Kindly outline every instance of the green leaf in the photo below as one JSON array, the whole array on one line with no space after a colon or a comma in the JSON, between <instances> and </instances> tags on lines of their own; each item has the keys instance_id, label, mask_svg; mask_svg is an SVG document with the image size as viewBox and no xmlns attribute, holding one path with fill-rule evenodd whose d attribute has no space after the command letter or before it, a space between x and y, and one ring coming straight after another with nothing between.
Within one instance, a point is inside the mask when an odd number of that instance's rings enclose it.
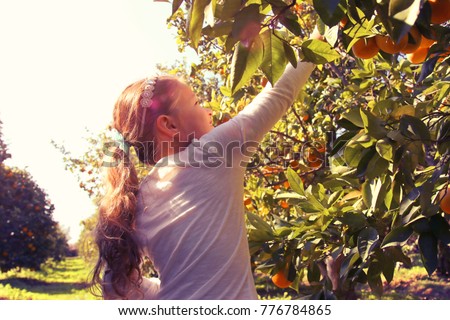
<instances>
[{"instance_id":1,"label":"green leaf","mask_svg":"<svg viewBox=\"0 0 450 320\"><path fill-rule=\"evenodd\" d=\"M337 219L349 227L351 233L356 232L367 226L367 222L366 218L364 214L360 213L345 212L342 217L338 218Z\"/></svg>"},{"instance_id":2,"label":"green leaf","mask_svg":"<svg viewBox=\"0 0 450 320\"><path fill-rule=\"evenodd\" d=\"M283 25L291 32L296 36L298 36L302 35L302 29L298 21L296 16L292 16L283 14L283 15L280 16L279 20L282 25Z\"/></svg>"},{"instance_id":3,"label":"green leaf","mask_svg":"<svg viewBox=\"0 0 450 320\"><path fill-rule=\"evenodd\" d=\"M269 29L260 35L263 43L263 52L264 50L263 60L261 64L261 69L271 84L274 84L283 73L288 62L285 52L285 47L283 41L273 34Z\"/></svg>"},{"instance_id":4,"label":"green leaf","mask_svg":"<svg viewBox=\"0 0 450 320\"><path fill-rule=\"evenodd\" d=\"M246 84L260 66L263 59L263 43L258 35L254 40L250 47L248 48L241 43L238 44L233 55L231 67L231 91L233 95L245 84Z\"/></svg>"},{"instance_id":5,"label":"green leaf","mask_svg":"<svg viewBox=\"0 0 450 320\"><path fill-rule=\"evenodd\" d=\"M382 175L388 170L389 166L389 162L385 159L381 158L376 152L373 157L370 160L367 166L366 177L369 179L374 179L381 176Z\"/></svg>"},{"instance_id":6,"label":"green leaf","mask_svg":"<svg viewBox=\"0 0 450 320\"><path fill-rule=\"evenodd\" d=\"M322 21L330 27L335 25L341 20L344 15L344 13L342 9L339 5L341 1L339 0L313 0L314 8L317 12Z\"/></svg>"},{"instance_id":7,"label":"green leaf","mask_svg":"<svg viewBox=\"0 0 450 320\"><path fill-rule=\"evenodd\" d=\"M391 144L388 139L384 138L384 139L377 141L376 146L376 150L380 156L390 162L392 162L393 158L393 148Z\"/></svg>"},{"instance_id":8,"label":"green leaf","mask_svg":"<svg viewBox=\"0 0 450 320\"><path fill-rule=\"evenodd\" d=\"M201 37L201 33L203 25L204 17L204 12L206 7L210 2L212 0L193 0L192 6L190 9L188 16L188 31L187 33L191 41L191 46L197 51L199 41Z\"/></svg>"},{"instance_id":9,"label":"green leaf","mask_svg":"<svg viewBox=\"0 0 450 320\"><path fill-rule=\"evenodd\" d=\"M302 196L305 196L305 192L303 182L298 174L290 167L289 166L287 170L285 173L291 188L295 192Z\"/></svg>"},{"instance_id":10,"label":"green leaf","mask_svg":"<svg viewBox=\"0 0 450 320\"><path fill-rule=\"evenodd\" d=\"M407 115L403 115L400 120L400 129L401 133L410 138L416 140L421 140L426 143L430 141L430 133L426 125L419 119L415 117Z\"/></svg>"},{"instance_id":11,"label":"green leaf","mask_svg":"<svg viewBox=\"0 0 450 320\"><path fill-rule=\"evenodd\" d=\"M389 232L382 241L381 248L385 248L395 246L402 246L409 238L412 234L413 233L413 229L409 226L401 226L399 227L394 229Z\"/></svg>"},{"instance_id":12,"label":"green leaf","mask_svg":"<svg viewBox=\"0 0 450 320\"><path fill-rule=\"evenodd\" d=\"M429 223L428 219L424 217L419 217L411 221L407 224L404 226L411 226L411 227L415 232L419 234L431 232L432 231Z\"/></svg>"},{"instance_id":13,"label":"green leaf","mask_svg":"<svg viewBox=\"0 0 450 320\"><path fill-rule=\"evenodd\" d=\"M255 38L259 33L261 29L261 22L262 16L259 11L259 4L250 4L249 6L245 7L236 14L234 18L235 18L231 33L232 37L240 41L245 45L251 44Z\"/></svg>"},{"instance_id":14,"label":"green leaf","mask_svg":"<svg viewBox=\"0 0 450 320\"><path fill-rule=\"evenodd\" d=\"M286 57L293 67L297 68L297 59L294 51L292 47L288 44L284 42L283 41L283 45Z\"/></svg>"},{"instance_id":15,"label":"green leaf","mask_svg":"<svg viewBox=\"0 0 450 320\"><path fill-rule=\"evenodd\" d=\"M206 26L202 31L203 34L213 38L219 37L227 35L231 32L232 26L232 22L222 22L217 24L216 23L213 27L209 26Z\"/></svg>"},{"instance_id":16,"label":"green leaf","mask_svg":"<svg viewBox=\"0 0 450 320\"><path fill-rule=\"evenodd\" d=\"M370 254L373 250L378 244L379 240L379 235L377 231L377 230L372 227L367 227L361 231L358 236L357 243L358 251L363 261L366 261Z\"/></svg>"},{"instance_id":17,"label":"green leaf","mask_svg":"<svg viewBox=\"0 0 450 320\"><path fill-rule=\"evenodd\" d=\"M396 261L386 252L384 252L380 251L378 255L381 265L383 274L386 279L386 280L389 284L392 281L394 274L396 266Z\"/></svg>"},{"instance_id":18,"label":"green leaf","mask_svg":"<svg viewBox=\"0 0 450 320\"><path fill-rule=\"evenodd\" d=\"M386 136L388 131L387 130L384 126L384 122L379 118L378 118L368 111L361 108L360 112L364 127L365 130L368 134L377 139L382 139Z\"/></svg>"},{"instance_id":19,"label":"green leaf","mask_svg":"<svg viewBox=\"0 0 450 320\"><path fill-rule=\"evenodd\" d=\"M437 255L438 255L437 240L435 236L431 233L424 233L419 236L418 242L422 260L424 266L430 276L436 269L438 264L438 260Z\"/></svg>"},{"instance_id":20,"label":"green leaf","mask_svg":"<svg viewBox=\"0 0 450 320\"><path fill-rule=\"evenodd\" d=\"M310 39L302 42L302 51L305 57L305 60L312 62L316 64L322 64L334 61L340 58L340 55L327 43L323 41L315 39Z\"/></svg>"},{"instance_id":21,"label":"green leaf","mask_svg":"<svg viewBox=\"0 0 450 320\"><path fill-rule=\"evenodd\" d=\"M347 165L351 167L357 167L361 160L361 156L362 154L365 150L365 148L359 144L352 142L347 145L344 150L344 159Z\"/></svg>"},{"instance_id":22,"label":"green leaf","mask_svg":"<svg viewBox=\"0 0 450 320\"><path fill-rule=\"evenodd\" d=\"M241 0L226 0L228 1L224 1L222 5L218 4L217 4L215 12L215 15L218 19L223 21L231 19L238 13L241 7Z\"/></svg>"},{"instance_id":23,"label":"green leaf","mask_svg":"<svg viewBox=\"0 0 450 320\"><path fill-rule=\"evenodd\" d=\"M441 216L437 214L430 218L430 226L434 235L444 244L448 246L449 244L450 246L450 227L446 219Z\"/></svg>"},{"instance_id":24,"label":"green leaf","mask_svg":"<svg viewBox=\"0 0 450 320\"><path fill-rule=\"evenodd\" d=\"M249 223L256 229L250 229L249 232L249 240L253 241L262 242L266 241L273 240L274 236L273 235L273 231L270 225L257 215L250 212L247 212L247 216Z\"/></svg>"},{"instance_id":25,"label":"green leaf","mask_svg":"<svg viewBox=\"0 0 450 320\"><path fill-rule=\"evenodd\" d=\"M342 115L344 119L346 119L356 126L360 128L364 128L364 123L362 119L361 114L360 108L352 108L347 112Z\"/></svg>"}]
</instances>

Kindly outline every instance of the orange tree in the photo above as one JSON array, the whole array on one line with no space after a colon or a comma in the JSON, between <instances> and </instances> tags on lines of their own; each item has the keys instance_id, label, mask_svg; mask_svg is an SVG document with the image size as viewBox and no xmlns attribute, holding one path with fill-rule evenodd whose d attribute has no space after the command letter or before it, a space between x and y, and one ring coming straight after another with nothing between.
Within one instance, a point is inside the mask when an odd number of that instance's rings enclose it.
<instances>
[{"instance_id":1,"label":"orange tree","mask_svg":"<svg viewBox=\"0 0 450 320\"><path fill-rule=\"evenodd\" d=\"M4 144L0 133L0 214L1 218L0 225L0 270L4 272L17 267L39 269L41 264L50 258L60 260L65 256L67 248L67 239L52 216L54 208L45 192L35 183L29 173L23 170L6 166L3 161L10 157Z\"/></svg>"},{"instance_id":2,"label":"orange tree","mask_svg":"<svg viewBox=\"0 0 450 320\"><path fill-rule=\"evenodd\" d=\"M180 48L189 46L198 51L200 63L191 68L193 74L201 74L218 79L218 90L213 89L209 102L219 121L223 114L235 114L258 92L267 80L274 84L288 63L296 65L297 55L319 65L290 111L266 137L247 172L245 204L247 209L249 228L249 243L255 267L272 276L282 271L293 289L298 290L300 284L307 280L302 292L316 298L333 295L341 298L350 297L357 283L368 283L375 294L382 295L383 279L391 282L397 264L410 265L410 259L401 247L411 236L416 237L423 263L429 275L439 268L438 248L447 248L450 241L449 224L439 204L439 191L448 186L449 130L449 78L448 53L450 35L448 10L437 12L436 5L448 8L448 1L393 0L389 1L327 0L300 1L282 0L247 1L233 0L178 0L172 2L173 12L168 24L177 28ZM308 40L307 36L316 23L327 41ZM422 59L406 55L420 51Z\"/></svg>"}]
</instances>

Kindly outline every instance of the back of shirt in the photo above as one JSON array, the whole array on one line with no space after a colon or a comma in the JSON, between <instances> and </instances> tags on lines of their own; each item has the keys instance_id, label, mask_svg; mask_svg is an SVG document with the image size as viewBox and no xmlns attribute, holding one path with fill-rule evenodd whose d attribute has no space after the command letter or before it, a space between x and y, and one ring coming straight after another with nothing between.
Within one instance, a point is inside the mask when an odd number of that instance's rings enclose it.
<instances>
[{"instance_id":1,"label":"back of shirt","mask_svg":"<svg viewBox=\"0 0 450 320\"><path fill-rule=\"evenodd\" d=\"M152 261L160 276L161 284L157 299L256 299L257 297L250 265L250 258L246 233L242 199L243 191L243 170L232 170L224 166L211 168L205 167L190 167L172 166L174 158L170 156L168 166L154 168L142 183L139 196L137 224L142 246ZM202 153L202 148L197 146L196 154ZM182 151L181 159L187 153Z\"/></svg>"}]
</instances>

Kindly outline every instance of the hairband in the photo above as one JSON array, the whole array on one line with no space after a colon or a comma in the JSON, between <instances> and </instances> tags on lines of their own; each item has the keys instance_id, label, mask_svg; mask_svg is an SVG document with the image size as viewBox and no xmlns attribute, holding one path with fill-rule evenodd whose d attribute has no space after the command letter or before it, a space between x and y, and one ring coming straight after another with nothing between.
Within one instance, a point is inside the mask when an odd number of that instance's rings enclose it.
<instances>
[{"instance_id":1,"label":"hairband","mask_svg":"<svg viewBox=\"0 0 450 320\"><path fill-rule=\"evenodd\" d=\"M115 141L119 142L119 146L118 147L127 155L129 155L130 149L131 146L129 142L127 142L121 133L117 130L113 128L112 131L112 137Z\"/></svg>"},{"instance_id":2,"label":"hairband","mask_svg":"<svg viewBox=\"0 0 450 320\"><path fill-rule=\"evenodd\" d=\"M152 99L154 92L157 79L157 76L151 78L147 78L144 89L141 95L140 106L143 110L142 116L141 127L139 135L139 137L141 137L143 133L144 129L146 113L147 108L150 108L152 104Z\"/></svg>"}]
</instances>

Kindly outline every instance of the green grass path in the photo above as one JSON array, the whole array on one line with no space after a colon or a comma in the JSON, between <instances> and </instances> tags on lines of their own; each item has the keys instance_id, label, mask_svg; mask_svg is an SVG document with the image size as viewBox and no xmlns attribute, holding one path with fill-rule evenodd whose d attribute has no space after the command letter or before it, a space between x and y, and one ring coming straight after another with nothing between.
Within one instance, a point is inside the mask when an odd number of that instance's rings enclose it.
<instances>
[{"instance_id":1,"label":"green grass path","mask_svg":"<svg viewBox=\"0 0 450 320\"><path fill-rule=\"evenodd\" d=\"M18 270L14 270L4 273L0 273L0 299L41 300L86 300L97 299L89 292L88 283L88 277L91 269L81 257L70 257L59 263L53 262L46 263L40 271L33 271L26 269Z\"/></svg>"}]
</instances>

